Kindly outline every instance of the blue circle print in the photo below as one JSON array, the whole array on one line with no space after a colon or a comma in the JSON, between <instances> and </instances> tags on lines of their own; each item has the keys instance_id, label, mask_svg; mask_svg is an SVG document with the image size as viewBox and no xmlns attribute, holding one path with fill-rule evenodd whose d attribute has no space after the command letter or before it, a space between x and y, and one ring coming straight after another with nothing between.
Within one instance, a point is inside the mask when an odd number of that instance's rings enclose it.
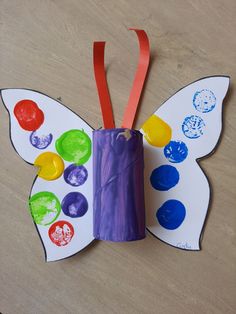
<instances>
[{"instance_id":1,"label":"blue circle print","mask_svg":"<svg viewBox=\"0 0 236 314\"><path fill-rule=\"evenodd\" d=\"M200 112L205 113L209 112L213 110L216 104L216 98L213 92L209 90L205 89L198 91L194 94L193 100L193 104L197 111L198 110Z\"/></svg>"},{"instance_id":2,"label":"blue circle print","mask_svg":"<svg viewBox=\"0 0 236 314\"><path fill-rule=\"evenodd\" d=\"M170 162L175 163L179 163L185 160L188 154L188 149L185 143L181 141L170 141L168 145L165 146L164 150L164 154L165 156Z\"/></svg>"},{"instance_id":3,"label":"blue circle print","mask_svg":"<svg viewBox=\"0 0 236 314\"><path fill-rule=\"evenodd\" d=\"M203 133L205 126L205 124L202 118L196 115L192 115L185 118L182 125L182 130L185 136L191 139L195 139L200 137Z\"/></svg>"},{"instance_id":4,"label":"blue circle print","mask_svg":"<svg viewBox=\"0 0 236 314\"><path fill-rule=\"evenodd\" d=\"M51 144L53 137L51 133L46 135L42 134L39 134L41 133L37 131L33 131L30 135L30 143L35 147L38 149L44 149L48 147Z\"/></svg>"},{"instance_id":5,"label":"blue circle print","mask_svg":"<svg viewBox=\"0 0 236 314\"><path fill-rule=\"evenodd\" d=\"M172 199L167 201L157 210L156 216L158 221L160 225L166 229L171 230L177 229L182 223L184 220L186 215L186 211L185 207L181 202L177 200Z\"/></svg>"},{"instance_id":6,"label":"blue circle print","mask_svg":"<svg viewBox=\"0 0 236 314\"><path fill-rule=\"evenodd\" d=\"M176 168L170 165L163 165L153 170L152 175L151 173L150 181L153 188L160 191L166 191L170 189L176 185L179 181L179 173Z\"/></svg>"}]
</instances>

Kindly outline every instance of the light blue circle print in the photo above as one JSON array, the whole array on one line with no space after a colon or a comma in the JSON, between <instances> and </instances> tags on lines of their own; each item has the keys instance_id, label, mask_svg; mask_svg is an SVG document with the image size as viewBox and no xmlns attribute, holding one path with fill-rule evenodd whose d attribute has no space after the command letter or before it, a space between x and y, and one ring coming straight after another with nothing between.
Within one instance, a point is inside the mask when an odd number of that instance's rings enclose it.
<instances>
[{"instance_id":1,"label":"light blue circle print","mask_svg":"<svg viewBox=\"0 0 236 314\"><path fill-rule=\"evenodd\" d=\"M192 115L185 118L182 125L182 130L185 136L191 139L195 139L201 137L199 136L203 135L205 127L205 124L202 118L196 115Z\"/></svg>"},{"instance_id":2,"label":"light blue circle print","mask_svg":"<svg viewBox=\"0 0 236 314\"><path fill-rule=\"evenodd\" d=\"M170 141L170 143L164 147L164 153L165 157L171 162L174 163L179 163L185 160L188 154L188 149L185 143L181 141Z\"/></svg>"},{"instance_id":3,"label":"light blue circle print","mask_svg":"<svg viewBox=\"0 0 236 314\"><path fill-rule=\"evenodd\" d=\"M197 111L204 113L207 113L211 111L215 108L216 102L216 98L213 92L209 90L205 89L198 91L194 94L193 100L193 104Z\"/></svg>"}]
</instances>

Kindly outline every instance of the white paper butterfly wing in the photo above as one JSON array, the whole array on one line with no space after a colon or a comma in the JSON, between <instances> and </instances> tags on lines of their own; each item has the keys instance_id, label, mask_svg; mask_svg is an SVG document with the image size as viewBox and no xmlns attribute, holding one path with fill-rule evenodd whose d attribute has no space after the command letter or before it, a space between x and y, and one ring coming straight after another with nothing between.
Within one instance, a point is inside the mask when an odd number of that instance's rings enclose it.
<instances>
[{"instance_id":1,"label":"white paper butterfly wing","mask_svg":"<svg viewBox=\"0 0 236 314\"><path fill-rule=\"evenodd\" d=\"M53 169L53 163L58 161L64 163L64 172L62 169L62 175L50 180L41 177L37 177L33 185L30 196L30 207L32 215L45 249L47 261L58 260L73 255L81 250L93 241L92 206L92 162L91 151L84 156L87 146L82 144L83 151L76 151L68 157L66 149L72 149L67 147L74 138L74 131L85 141L91 146L92 134L92 128L84 121L70 110L55 100L41 93L29 90L21 89L6 89L1 91L1 96L10 116L10 125L11 139L14 146L19 155L26 161L32 164L37 160L37 164L41 166L45 163L44 153L55 154L50 165ZM23 100L29 100L34 102L43 113L44 119L40 127L35 131L30 131L23 128L16 117L15 109L17 104ZM65 150L60 154L56 148L56 144L64 135L67 136L64 142L65 146ZM73 158L81 161L75 165ZM78 150L77 143L72 143ZM23 115L21 106L19 112Z\"/></svg>"},{"instance_id":2,"label":"white paper butterfly wing","mask_svg":"<svg viewBox=\"0 0 236 314\"><path fill-rule=\"evenodd\" d=\"M213 150L217 143L221 132L222 124L222 102L229 87L229 77L215 76L196 81L182 89L165 102L155 113L152 117L145 122L141 130L144 134L145 162L145 197L147 217L147 227L150 232L165 242L179 248L190 250L200 250L199 240L207 212L210 196L209 184L206 177L196 161L197 159L207 155Z\"/></svg>"},{"instance_id":3,"label":"white paper butterfly wing","mask_svg":"<svg viewBox=\"0 0 236 314\"><path fill-rule=\"evenodd\" d=\"M154 189L150 181L150 177L154 169L157 169L162 166L171 165L165 160L159 162L152 166L145 162L145 194L147 227L149 231L162 240L174 246L191 250L199 250L199 238L205 218L209 202L210 193L209 192L209 184L199 165L195 162L191 162L182 170L180 165L174 165L179 174L179 181L174 187L167 191L161 191ZM179 218L173 216L173 220L171 225L171 213L168 207L165 210L165 204L177 209L175 211L181 210L183 204L186 212L182 214L183 221L175 221ZM153 154L145 155L145 160L153 158ZM162 218L161 225L159 222L157 216L158 211ZM171 203L165 203L171 200ZM161 213L161 208L163 208ZM179 222L180 226L178 227Z\"/></svg>"}]
</instances>

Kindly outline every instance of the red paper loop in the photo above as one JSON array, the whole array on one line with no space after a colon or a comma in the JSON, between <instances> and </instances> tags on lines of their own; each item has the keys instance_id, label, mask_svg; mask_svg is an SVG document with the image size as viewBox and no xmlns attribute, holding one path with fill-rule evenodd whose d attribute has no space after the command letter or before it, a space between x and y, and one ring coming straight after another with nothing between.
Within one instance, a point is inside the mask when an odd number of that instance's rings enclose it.
<instances>
[{"instance_id":1,"label":"red paper loop","mask_svg":"<svg viewBox=\"0 0 236 314\"><path fill-rule=\"evenodd\" d=\"M133 125L135 117L142 91L146 76L148 69L150 58L150 49L148 37L145 31L144 30L130 29L135 31L138 37L140 48L140 52L138 65L133 84L126 109L124 115L123 121L122 123L122 127L131 129Z\"/></svg>"},{"instance_id":2,"label":"red paper loop","mask_svg":"<svg viewBox=\"0 0 236 314\"><path fill-rule=\"evenodd\" d=\"M139 60L133 84L124 116L123 120L122 127L131 129L133 125L140 98L147 73L149 64L150 56L150 50L148 36L144 30L130 29L135 31L138 37L140 49ZM112 106L108 89L105 72L104 59L105 42L94 42L94 48L93 52L94 56L94 70L95 76L102 113L104 125L104 128L114 128L115 126L112 109Z\"/></svg>"},{"instance_id":3,"label":"red paper loop","mask_svg":"<svg viewBox=\"0 0 236 314\"><path fill-rule=\"evenodd\" d=\"M107 84L105 71L104 58L105 42L94 42L93 51L94 71L97 87L102 113L103 118L104 128L108 129L109 128L115 128L115 124L114 121L111 101Z\"/></svg>"}]
</instances>

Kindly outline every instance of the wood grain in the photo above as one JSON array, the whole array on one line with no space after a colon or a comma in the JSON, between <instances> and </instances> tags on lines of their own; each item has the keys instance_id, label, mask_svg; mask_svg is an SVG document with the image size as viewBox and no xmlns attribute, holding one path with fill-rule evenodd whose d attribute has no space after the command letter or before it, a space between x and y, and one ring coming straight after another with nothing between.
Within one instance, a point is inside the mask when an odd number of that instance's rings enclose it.
<instances>
[{"instance_id":1,"label":"wood grain","mask_svg":"<svg viewBox=\"0 0 236 314\"><path fill-rule=\"evenodd\" d=\"M46 264L42 248L27 208L27 198L36 171L21 160L12 147L8 137L9 122L6 110L0 104L0 216L0 310L3 314L94 313L215 313L235 313L236 309L236 246L235 227L236 221L235 198L236 154L235 148L236 126L236 98L234 93L236 48L235 32L236 28L236 2L232 0L147 0L143 1L111 0L82 1L76 0L0 0L0 87L23 87L39 90L55 98L61 97L62 102L78 113L94 127L99 128L102 123L93 73L92 60L92 45L94 40L107 40L106 60L108 67L108 78L117 126L121 123L136 66L138 53L136 35L127 31L128 27L144 28L149 34L152 51L152 64L136 123L137 128L174 92L190 82L207 75L226 74L231 76L231 88L224 105L224 131L219 147L213 156L202 161L201 165L208 176L212 186L212 200L202 243L202 251L193 253L177 250L155 239L149 234L145 240L132 243L118 243L98 242L79 254L65 261Z\"/></svg>"}]
</instances>

